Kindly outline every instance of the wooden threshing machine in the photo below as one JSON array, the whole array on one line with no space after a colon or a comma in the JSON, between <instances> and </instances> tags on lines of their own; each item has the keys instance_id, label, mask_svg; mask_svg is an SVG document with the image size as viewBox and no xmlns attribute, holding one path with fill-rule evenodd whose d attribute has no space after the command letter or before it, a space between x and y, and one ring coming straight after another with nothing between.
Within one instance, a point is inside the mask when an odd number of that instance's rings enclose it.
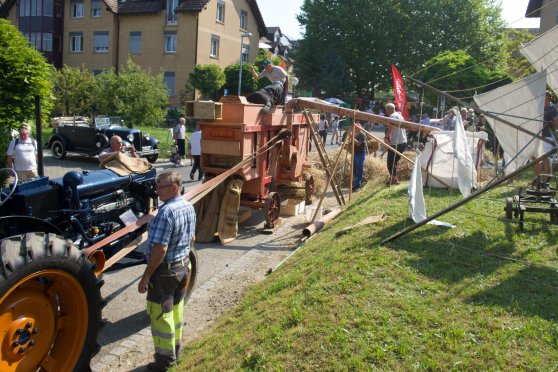
<instances>
[{"instance_id":1,"label":"wooden threshing machine","mask_svg":"<svg viewBox=\"0 0 558 372\"><path fill-rule=\"evenodd\" d=\"M282 106L274 106L269 113L261 113L262 105L248 103L245 97L226 96L221 98L220 103L195 101L186 103L186 115L201 119L198 123L202 132L201 146L202 150L201 165L206 179L219 175L240 164L244 159L251 158L250 162L244 162L233 175L243 179L240 204L256 208L266 208L266 227L271 228L279 217L281 201L276 189L280 185L303 181L303 165L307 158L310 135L309 124L303 114L290 114L283 112ZM308 178L306 189L310 189L312 180Z\"/></svg>"}]
</instances>

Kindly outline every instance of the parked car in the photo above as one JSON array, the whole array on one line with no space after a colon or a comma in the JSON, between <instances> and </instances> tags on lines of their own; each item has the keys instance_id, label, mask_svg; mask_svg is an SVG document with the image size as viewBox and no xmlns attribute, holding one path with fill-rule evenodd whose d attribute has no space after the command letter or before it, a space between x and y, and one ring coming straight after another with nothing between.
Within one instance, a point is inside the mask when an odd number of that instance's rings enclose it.
<instances>
[{"instance_id":1,"label":"parked car","mask_svg":"<svg viewBox=\"0 0 558 372\"><path fill-rule=\"evenodd\" d=\"M140 157L144 157L151 163L155 163L159 155L158 140L149 136L149 134L142 134L140 130L125 127L122 119L118 117L95 117L92 123L81 118L77 120L70 118L70 120L54 120L54 132L48 143L48 147L50 147L52 154L55 159L64 159L68 152L88 155L93 156L98 155L101 151L109 146L109 140L113 135L117 135L134 146L136 152Z\"/></svg>"}]
</instances>

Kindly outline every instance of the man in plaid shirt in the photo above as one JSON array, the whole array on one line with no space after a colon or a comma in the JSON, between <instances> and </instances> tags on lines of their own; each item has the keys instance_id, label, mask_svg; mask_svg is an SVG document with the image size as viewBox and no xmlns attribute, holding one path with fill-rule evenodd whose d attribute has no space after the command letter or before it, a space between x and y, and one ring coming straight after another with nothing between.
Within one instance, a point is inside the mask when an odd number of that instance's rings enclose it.
<instances>
[{"instance_id":1,"label":"man in plaid shirt","mask_svg":"<svg viewBox=\"0 0 558 372\"><path fill-rule=\"evenodd\" d=\"M149 223L148 232L147 253L148 263L144 273L138 285L138 292L143 293L147 292L147 311L151 319L151 328L155 349L155 362L148 365L148 369L154 371L165 371L177 363L183 320L185 289L189 273L189 253L195 239L195 230L196 218L193 206L179 195L182 187L182 179L179 173L171 170L158 175L156 181L159 199L164 203L153 220Z\"/></svg>"}]
</instances>

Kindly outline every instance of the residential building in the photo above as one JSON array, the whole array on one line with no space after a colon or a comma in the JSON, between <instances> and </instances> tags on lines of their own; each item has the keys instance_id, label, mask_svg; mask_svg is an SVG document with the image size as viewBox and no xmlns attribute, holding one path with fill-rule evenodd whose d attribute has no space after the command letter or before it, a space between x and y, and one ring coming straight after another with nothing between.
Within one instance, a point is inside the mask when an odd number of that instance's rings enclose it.
<instances>
[{"instance_id":1,"label":"residential building","mask_svg":"<svg viewBox=\"0 0 558 372\"><path fill-rule=\"evenodd\" d=\"M244 63L254 61L258 54L258 40L268 34L256 0L50 0L5 0L0 9L0 15L15 24L37 49L43 52L49 61L59 68L65 65L76 67L84 66L95 74L113 68L117 71L125 66L129 57L135 63L157 74L162 71L171 96L170 105L179 107L179 94L195 64L217 64L222 68L238 62L241 57ZM240 37L244 33L252 33L249 37Z\"/></svg>"},{"instance_id":2,"label":"residential building","mask_svg":"<svg viewBox=\"0 0 558 372\"><path fill-rule=\"evenodd\" d=\"M293 59L290 56L293 48L293 44L288 36L282 33L280 27L267 27L267 38L269 41L270 47L269 49L271 53L278 56L283 60L285 69L288 71L292 70Z\"/></svg>"},{"instance_id":3,"label":"residential building","mask_svg":"<svg viewBox=\"0 0 558 372\"><path fill-rule=\"evenodd\" d=\"M558 25L558 1L554 0L529 0L525 15L528 18L535 18L540 17L540 26L539 26L541 34L549 30Z\"/></svg>"}]
</instances>

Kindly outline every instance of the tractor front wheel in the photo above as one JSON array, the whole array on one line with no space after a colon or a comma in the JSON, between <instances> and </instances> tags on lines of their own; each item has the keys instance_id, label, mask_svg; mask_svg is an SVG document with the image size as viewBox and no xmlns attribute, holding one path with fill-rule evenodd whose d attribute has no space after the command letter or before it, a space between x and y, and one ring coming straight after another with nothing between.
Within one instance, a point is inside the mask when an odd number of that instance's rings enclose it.
<instances>
[{"instance_id":1,"label":"tractor front wheel","mask_svg":"<svg viewBox=\"0 0 558 372\"><path fill-rule=\"evenodd\" d=\"M100 291L102 281L94 275L94 267L79 250L68 241L54 234L38 233L29 233L1 240L0 275L0 326L1 348L0 371L22 371L47 370L52 371L89 370L90 359L98 351L97 336L101 323L101 312L103 304Z\"/></svg>"}]
</instances>

